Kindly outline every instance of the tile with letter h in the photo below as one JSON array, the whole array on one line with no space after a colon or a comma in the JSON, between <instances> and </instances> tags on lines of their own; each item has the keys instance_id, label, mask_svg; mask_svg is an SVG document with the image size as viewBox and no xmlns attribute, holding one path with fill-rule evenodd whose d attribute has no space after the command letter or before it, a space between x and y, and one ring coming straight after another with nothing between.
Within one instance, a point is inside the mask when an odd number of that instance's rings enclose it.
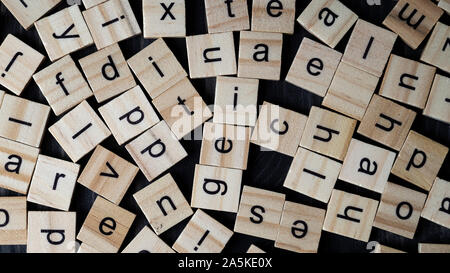
<instances>
[{"instance_id":1,"label":"tile with letter h","mask_svg":"<svg viewBox=\"0 0 450 273\"><path fill-rule=\"evenodd\" d=\"M222 1L210 0L205 0L205 9L207 21L208 29L208 33L216 33L234 31L247 30L250 28L248 7L247 0Z\"/></svg>"},{"instance_id":2,"label":"tile with letter h","mask_svg":"<svg viewBox=\"0 0 450 273\"><path fill-rule=\"evenodd\" d=\"M143 18L144 38L169 37L182 37L186 36L186 13L185 0L161 0L157 1L153 0L143 0L142 4L143 10Z\"/></svg>"},{"instance_id":3,"label":"tile with letter h","mask_svg":"<svg viewBox=\"0 0 450 273\"><path fill-rule=\"evenodd\" d=\"M0 245L25 245L27 241L27 204L26 197L0 197Z\"/></svg>"},{"instance_id":4,"label":"tile with letter h","mask_svg":"<svg viewBox=\"0 0 450 273\"><path fill-rule=\"evenodd\" d=\"M450 89L448 88L450 85L450 78L440 75L436 74L433 83L427 103L423 111L423 115L439 120L448 124L450 124Z\"/></svg>"},{"instance_id":5,"label":"tile with letter h","mask_svg":"<svg viewBox=\"0 0 450 273\"><path fill-rule=\"evenodd\" d=\"M442 23L438 22L435 27L427 44L422 52L421 59L423 61L433 65L445 71L450 73L450 62L447 60L450 59L450 26L446 25ZM449 4L450 7L450 1Z\"/></svg>"},{"instance_id":6,"label":"tile with letter h","mask_svg":"<svg viewBox=\"0 0 450 273\"><path fill-rule=\"evenodd\" d=\"M121 253L175 253L175 251L171 248L161 239L148 227L144 226L140 232L136 236L124 249Z\"/></svg>"},{"instance_id":7,"label":"tile with letter h","mask_svg":"<svg viewBox=\"0 0 450 273\"><path fill-rule=\"evenodd\" d=\"M22 26L24 29L28 30L33 24L36 21L59 4L63 0L43 0L39 1L31 0L23 0L19 1L13 0L1 0L2 4L6 6L7 8L13 15Z\"/></svg>"},{"instance_id":8,"label":"tile with letter h","mask_svg":"<svg viewBox=\"0 0 450 273\"><path fill-rule=\"evenodd\" d=\"M252 26L251 24L252 31L269 32L292 34L294 33L295 15L295 1L287 0L254 0L252 8Z\"/></svg>"},{"instance_id":9,"label":"tile with letter h","mask_svg":"<svg viewBox=\"0 0 450 273\"><path fill-rule=\"evenodd\" d=\"M421 216L422 217L440 225L450 229L450 182L440 178L436 178L427 199L423 210Z\"/></svg>"}]
</instances>

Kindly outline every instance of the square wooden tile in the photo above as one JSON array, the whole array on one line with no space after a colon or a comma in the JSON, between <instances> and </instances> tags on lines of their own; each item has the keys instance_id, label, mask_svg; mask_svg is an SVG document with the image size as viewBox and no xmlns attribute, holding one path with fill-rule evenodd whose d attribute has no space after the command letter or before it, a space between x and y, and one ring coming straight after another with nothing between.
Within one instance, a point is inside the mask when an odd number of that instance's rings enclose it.
<instances>
[{"instance_id":1,"label":"square wooden tile","mask_svg":"<svg viewBox=\"0 0 450 273\"><path fill-rule=\"evenodd\" d=\"M27 208L26 197L0 197L0 245L25 245L27 241Z\"/></svg>"},{"instance_id":2,"label":"square wooden tile","mask_svg":"<svg viewBox=\"0 0 450 273\"><path fill-rule=\"evenodd\" d=\"M295 1L287 0L278 0L274 1L270 0L254 0L252 8L252 26L251 24L252 31L271 32L293 34L294 30L295 18Z\"/></svg>"},{"instance_id":3,"label":"square wooden tile","mask_svg":"<svg viewBox=\"0 0 450 273\"><path fill-rule=\"evenodd\" d=\"M0 108L3 102L4 97L6 93L6 91L0 89Z\"/></svg>"},{"instance_id":4,"label":"square wooden tile","mask_svg":"<svg viewBox=\"0 0 450 273\"><path fill-rule=\"evenodd\" d=\"M447 14L450 14L450 0L440 0L438 3L438 7L439 7L445 11L446 11Z\"/></svg>"},{"instance_id":5,"label":"square wooden tile","mask_svg":"<svg viewBox=\"0 0 450 273\"><path fill-rule=\"evenodd\" d=\"M431 221L447 228L450 228L450 219L449 214L450 206L450 202L449 198L450 194L450 182L443 179L437 177L430 191L421 215L421 217L425 218Z\"/></svg>"},{"instance_id":6,"label":"square wooden tile","mask_svg":"<svg viewBox=\"0 0 450 273\"><path fill-rule=\"evenodd\" d=\"M175 251L173 250L149 228L146 225L127 246L121 253L175 253Z\"/></svg>"},{"instance_id":7,"label":"square wooden tile","mask_svg":"<svg viewBox=\"0 0 450 273\"><path fill-rule=\"evenodd\" d=\"M90 246L85 243L81 243L77 251L77 253L81 254L88 254L86 253L92 254L96 253L95 254L101 253L101 252L93 247Z\"/></svg>"},{"instance_id":8,"label":"square wooden tile","mask_svg":"<svg viewBox=\"0 0 450 273\"><path fill-rule=\"evenodd\" d=\"M450 253L450 244L435 244L419 243L418 246L418 252L421 253Z\"/></svg>"},{"instance_id":9,"label":"square wooden tile","mask_svg":"<svg viewBox=\"0 0 450 273\"><path fill-rule=\"evenodd\" d=\"M144 38L167 37L182 37L186 36L186 13L185 0L143 0L143 18Z\"/></svg>"},{"instance_id":10,"label":"square wooden tile","mask_svg":"<svg viewBox=\"0 0 450 273\"><path fill-rule=\"evenodd\" d=\"M32 26L35 21L36 21L56 6L62 0L48 0L34 1L24 0L20 1L14 0L1 0L2 4L6 6L6 7L13 15L22 26L23 28L28 29Z\"/></svg>"},{"instance_id":11,"label":"square wooden tile","mask_svg":"<svg viewBox=\"0 0 450 273\"><path fill-rule=\"evenodd\" d=\"M250 244L250 246L246 253L251 254L260 254L267 253L258 247L252 244L251 246Z\"/></svg>"},{"instance_id":12,"label":"square wooden tile","mask_svg":"<svg viewBox=\"0 0 450 273\"><path fill-rule=\"evenodd\" d=\"M448 88L450 85L450 78L440 75L436 74L433 83L429 97L426 105L423 111L423 115L445 122L450 124L450 107L448 107L450 102L450 89Z\"/></svg>"},{"instance_id":13,"label":"square wooden tile","mask_svg":"<svg viewBox=\"0 0 450 273\"><path fill-rule=\"evenodd\" d=\"M208 29L208 33L215 33L233 31L247 30L250 28L248 7L247 0L220 1L212 0L205 0L205 9Z\"/></svg>"},{"instance_id":14,"label":"square wooden tile","mask_svg":"<svg viewBox=\"0 0 450 273\"><path fill-rule=\"evenodd\" d=\"M450 36L450 28L449 26L439 22L437 22L429 40L426 45L424 50L422 51L421 60L428 63L440 68L445 71L450 73L450 62L448 61L450 58L450 44L449 40ZM449 4L450 7L450 1Z\"/></svg>"},{"instance_id":15,"label":"square wooden tile","mask_svg":"<svg viewBox=\"0 0 450 273\"><path fill-rule=\"evenodd\" d=\"M406 253L400 250L396 249L377 243L374 248L372 252L370 253L386 253L390 254L399 253Z\"/></svg>"},{"instance_id":16,"label":"square wooden tile","mask_svg":"<svg viewBox=\"0 0 450 273\"><path fill-rule=\"evenodd\" d=\"M88 9L91 8L97 5L107 1L108 0L82 0L83 4L87 10Z\"/></svg>"}]
</instances>

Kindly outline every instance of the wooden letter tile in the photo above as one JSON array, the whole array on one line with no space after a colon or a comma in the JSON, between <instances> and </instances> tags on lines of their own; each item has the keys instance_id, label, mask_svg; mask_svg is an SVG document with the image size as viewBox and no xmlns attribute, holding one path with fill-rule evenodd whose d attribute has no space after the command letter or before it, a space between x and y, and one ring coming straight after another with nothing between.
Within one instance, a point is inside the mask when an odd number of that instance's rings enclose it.
<instances>
[{"instance_id":1,"label":"wooden letter tile","mask_svg":"<svg viewBox=\"0 0 450 273\"><path fill-rule=\"evenodd\" d=\"M252 8L252 31L271 32L293 34L294 30L295 18L295 1L287 0L254 0Z\"/></svg>"},{"instance_id":2,"label":"wooden letter tile","mask_svg":"<svg viewBox=\"0 0 450 273\"><path fill-rule=\"evenodd\" d=\"M450 88L449 90L450 82L450 78L440 75L436 74L427 103L423 111L423 115L445 122L450 124Z\"/></svg>"},{"instance_id":3,"label":"wooden letter tile","mask_svg":"<svg viewBox=\"0 0 450 273\"><path fill-rule=\"evenodd\" d=\"M217 0L205 0L205 6L207 21L208 29L208 33L215 33L233 31L246 30L250 28L248 8L247 4L247 0L215 1Z\"/></svg>"},{"instance_id":4,"label":"wooden letter tile","mask_svg":"<svg viewBox=\"0 0 450 273\"><path fill-rule=\"evenodd\" d=\"M438 8L439 7L445 11L446 11L447 14L450 14L450 0L440 0L438 4Z\"/></svg>"},{"instance_id":5,"label":"wooden letter tile","mask_svg":"<svg viewBox=\"0 0 450 273\"><path fill-rule=\"evenodd\" d=\"M95 254L101 253L101 252L93 247L90 246L85 243L81 243L77 251L77 253L81 253L85 254L90 253L97 253Z\"/></svg>"},{"instance_id":6,"label":"wooden letter tile","mask_svg":"<svg viewBox=\"0 0 450 273\"><path fill-rule=\"evenodd\" d=\"M450 253L450 244L435 244L423 243L419 243L418 248L418 252L421 253Z\"/></svg>"},{"instance_id":7,"label":"wooden letter tile","mask_svg":"<svg viewBox=\"0 0 450 273\"><path fill-rule=\"evenodd\" d=\"M406 253L400 250L389 247L381 244L377 243L374 248L372 252L370 253L386 253L390 254L399 253Z\"/></svg>"},{"instance_id":8,"label":"wooden letter tile","mask_svg":"<svg viewBox=\"0 0 450 273\"><path fill-rule=\"evenodd\" d=\"M436 178L434 183L429 194L423 210L421 216L433 222L450 229L450 182L439 178Z\"/></svg>"},{"instance_id":9,"label":"wooden letter tile","mask_svg":"<svg viewBox=\"0 0 450 273\"><path fill-rule=\"evenodd\" d=\"M107 1L108 0L83 0L83 3L86 9L92 8L93 7L97 5Z\"/></svg>"},{"instance_id":10,"label":"wooden letter tile","mask_svg":"<svg viewBox=\"0 0 450 273\"><path fill-rule=\"evenodd\" d=\"M32 26L34 22L40 18L56 6L62 0L42 0L38 1L32 0L23 0L19 1L15 0L3 0L1 1L14 16L22 26L23 28L28 29Z\"/></svg>"},{"instance_id":11,"label":"wooden letter tile","mask_svg":"<svg viewBox=\"0 0 450 273\"><path fill-rule=\"evenodd\" d=\"M143 18L144 38L167 37L182 37L186 36L186 13L185 0L143 0Z\"/></svg>"},{"instance_id":12,"label":"wooden letter tile","mask_svg":"<svg viewBox=\"0 0 450 273\"><path fill-rule=\"evenodd\" d=\"M442 23L438 22L435 27L427 44L421 55L421 60L428 63L438 67L443 70L450 73L450 27ZM449 4L450 7L450 1Z\"/></svg>"},{"instance_id":13,"label":"wooden letter tile","mask_svg":"<svg viewBox=\"0 0 450 273\"><path fill-rule=\"evenodd\" d=\"M136 236L127 246L121 253L175 253L175 251L173 250L162 240L152 231L146 225Z\"/></svg>"},{"instance_id":14,"label":"wooden letter tile","mask_svg":"<svg viewBox=\"0 0 450 273\"><path fill-rule=\"evenodd\" d=\"M27 208L26 197L0 197L0 245L25 245L27 241Z\"/></svg>"},{"instance_id":15,"label":"wooden letter tile","mask_svg":"<svg viewBox=\"0 0 450 273\"><path fill-rule=\"evenodd\" d=\"M260 254L267 253L258 247L252 244L251 246L250 244L250 246L246 253L251 254Z\"/></svg>"}]
</instances>

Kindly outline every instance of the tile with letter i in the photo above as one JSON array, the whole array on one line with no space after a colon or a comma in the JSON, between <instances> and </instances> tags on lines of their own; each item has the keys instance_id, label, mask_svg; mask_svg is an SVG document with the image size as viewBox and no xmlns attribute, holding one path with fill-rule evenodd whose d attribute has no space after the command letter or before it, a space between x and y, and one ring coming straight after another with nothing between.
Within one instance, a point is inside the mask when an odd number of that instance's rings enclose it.
<instances>
[{"instance_id":1,"label":"tile with letter i","mask_svg":"<svg viewBox=\"0 0 450 273\"><path fill-rule=\"evenodd\" d=\"M19 0L21 1L13 0L2 0L2 2L13 15L20 24L27 30L32 27L33 23L43 16L52 9L63 0L43 0L39 1L31 0Z\"/></svg>"},{"instance_id":2,"label":"tile with letter i","mask_svg":"<svg viewBox=\"0 0 450 273\"><path fill-rule=\"evenodd\" d=\"M423 210L421 216L422 217L440 225L450 229L450 182L443 179L437 177L435 180L427 199Z\"/></svg>"},{"instance_id":3,"label":"tile with letter i","mask_svg":"<svg viewBox=\"0 0 450 273\"><path fill-rule=\"evenodd\" d=\"M253 254L260 254L267 253L258 247L252 244L251 246L250 244L250 246L246 253Z\"/></svg>"},{"instance_id":4,"label":"tile with letter i","mask_svg":"<svg viewBox=\"0 0 450 273\"><path fill-rule=\"evenodd\" d=\"M83 4L87 10L88 9L91 8L97 5L107 1L108 0L83 0Z\"/></svg>"},{"instance_id":5,"label":"tile with letter i","mask_svg":"<svg viewBox=\"0 0 450 273\"><path fill-rule=\"evenodd\" d=\"M121 253L175 253L175 251L171 248L161 239L148 227L144 226L140 232L136 236L124 249Z\"/></svg>"},{"instance_id":6,"label":"tile with letter i","mask_svg":"<svg viewBox=\"0 0 450 273\"><path fill-rule=\"evenodd\" d=\"M438 67L446 72L450 73L450 62L448 61L450 58L450 27L442 23L438 22L435 27L428 42L423 51L421 56L421 60L428 63ZM450 1L449 4L450 7Z\"/></svg>"},{"instance_id":7,"label":"tile with letter i","mask_svg":"<svg viewBox=\"0 0 450 273\"><path fill-rule=\"evenodd\" d=\"M248 7L246 0L233 0L223 1L209 0L205 0L205 9L207 21L208 29L208 33L215 33L233 31L247 30L250 28Z\"/></svg>"},{"instance_id":8,"label":"tile with letter i","mask_svg":"<svg viewBox=\"0 0 450 273\"><path fill-rule=\"evenodd\" d=\"M450 89L448 88L450 85L450 78L445 76L436 74L433 83L427 103L423 111L423 115L439 120L446 123L450 124Z\"/></svg>"},{"instance_id":9,"label":"tile with letter i","mask_svg":"<svg viewBox=\"0 0 450 273\"><path fill-rule=\"evenodd\" d=\"M143 10L143 18L144 38L169 37L182 37L186 36L186 13L185 0L142 0Z\"/></svg>"},{"instance_id":10,"label":"tile with letter i","mask_svg":"<svg viewBox=\"0 0 450 273\"><path fill-rule=\"evenodd\" d=\"M295 18L295 1L289 0L254 0L252 8L252 26L251 24L252 31L269 32L284 33L289 34L293 34L294 30Z\"/></svg>"},{"instance_id":11,"label":"tile with letter i","mask_svg":"<svg viewBox=\"0 0 450 273\"><path fill-rule=\"evenodd\" d=\"M26 197L0 197L0 245L25 245L27 241L27 208Z\"/></svg>"},{"instance_id":12,"label":"tile with letter i","mask_svg":"<svg viewBox=\"0 0 450 273\"><path fill-rule=\"evenodd\" d=\"M418 246L418 253L450 253L450 244L439 244L423 243L419 243Z\"/></svg>"}]
</instances>

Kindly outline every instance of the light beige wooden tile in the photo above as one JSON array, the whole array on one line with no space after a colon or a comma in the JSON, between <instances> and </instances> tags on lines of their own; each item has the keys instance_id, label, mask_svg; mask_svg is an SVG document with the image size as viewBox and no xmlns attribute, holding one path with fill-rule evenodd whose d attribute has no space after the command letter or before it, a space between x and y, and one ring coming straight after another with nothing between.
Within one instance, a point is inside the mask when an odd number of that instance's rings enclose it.
<instances>
[{"instance_id":1,"label":"light beige wooden tile","mask_svg":"<svg viewBox=\"0 0 450 273\"><path fill-rule=\"evenodd\" d=\"M379 202L375 200L337 190L333 190L324 223L323 230L340 235L361 241L368 242L376 212Z\"/></svg>"},{"instance_id":2,"label":"light beige wooden tile","mask_svg":"<svg viewBox=\"0 0 450 273\"><path fill-rule=\"evenodd\" d=\"M424 50L422 51L421 60L428 63L438 67L443 70L450 73L450 62L448 61L450 58L450 27L442 23L438 22L435 27L428 42L427 43ZM449 6L450 8L450 1Z\"/></svg>"},{"instance_id":3,"label":"light beige wooden tile","mask_svg":"<svg viewBox=\"0 0 450 273\"><path fill-rule=\"evenodd\" d=\"M450 100L450 89L448 88L450 85L450 78L440 75L436 74L433 83L429 97L426 105L423 111L423 115L445 122L450 124L450 106L449 108Z\"/></svg>"},{"instance_id":4,"label":"light beige wooden tile","mask_svg":"<svg viewBox=\"0 0 450 273\"><path fill-rule=\"evenodd\" d=\"M74 163L43 155L39 155L33 175L29 192L27 197L27 201L53 208L61 210L68 211L71 203L73 194L79 171L80 165Z\"/></svg>"},{"instance_id":5,"label":"light beige wooden tile","mask_svg":"<svg viewBox=\"0 0 450 273\"><path fill-rule=\"evenodd\" d=\"M204 78L222 75L235 75L237 71L233 32L225 32L227 33L211 34L207 34L191 36L186 37L187 52L190 74L190 78Z\"/></svg>"},{"instance_id":6,"label":"light beige wooden tile","mask_svg":"<svg viewBox=\"0 0 450 273\"><path fill-rule=\"evenodd\" d=\"M144 38L167 37L182 37L186 36L186 13L185 0L143 0L143 18Z\"/></svg>"},{"instance_id":7,"label":"light beige wooden tile","mask_svg":"<svg viewBox=\"0 0 450 273\"><path fill-rule=\"evenodd\" d=\"M216 33L232 31L248 30L250 28L248 8L246 0L221 1L211 0L205 0L205 9L208 29L208 33Z\"/></svg>"},{"instance_id":8,"label":"light beige wooden tile","mask_svg":"<svg viewBox=\"0 0 450 273\"><path fill-rule=\"evenodd\" d=\"M295 1L289 0L279 0L275 1L267 0L254 0L252 8L252 26L251 24L252 31L271 32L293 34L294 30L295 18Z\"/></svg>"},{"instance_id":9,"label":"light beige wooden tile","mask_svg":"<svg viewBox=\"0 0 450 273\"><path fill-rule=\"evenodd\" d=\"M69 54L44 69L33 75L34 80L37 84L55 114L59 116L74 107L93 94L86 81Z\"/></svg>"},{"instance_id":10,"label":"light beige wooden tile","mask_svg":"<svg viewBox=\"0 0 450 273\"><path fill-rule=\"evenodd\" d=\"M139 86L137 86L102 106L98 109L101 115L112 132L113 135L119 145L121 145L136 136L148 129L159 122L159 118L151 104L148 100Z\"/></svg>"},{"instance_id":11,"label":"light beige wooden tile","mask_svg":"<svg viewBox=\"0 0 450 273\"><path fill-rule=\"evenodd\" d=\"M429 191L444 161L449 150L449 148L424 136L413 131L410 131L406 140L396 160L392 169L392 173L401 178L417 186Z\"/></svg>"},{"instance_id":12,"label":"light beige wooden tile","mask_svg":"<svg viewBox=\"0 0 450 273\"><path fill-rule=\"evenodd\" d=\"M192 210L173 178L170 174L166 174L166 175L137 192L133 196L142 211L156 234L160 235L161 234L193 214Z\"/></svg>"},{"instance_id":13,"label":"light beige wooden tile","mask_svg":"<svg viewBox=\"0 0 450 273\"><path fill-rule=\"evenodd\" d=\"M147 179L149 181L151 181L187 156L187 153L168 126L165 121L162 121L157 124L126 145L125 147Z\"/></svg>"},{"instance_id":14,"label":"light beige wooden tile","mask_svg":"<svg viewBox=\"0 0 450 273\"><path fill-rule=\"evenodd\" d=\"M450 253L450 244L435 244L423 243L419 243L418 246L418 252L421 253Z\"/></svg>"},{"instance_id":15,"label":"light beige wooden tile","mask_svg":"<svg viewBox=\"0 0 450 273\"><path fill-rule=\"evenodd\" d=\"M252 244L251 246L250 244L250 246L246 253L255 254L262 254L267 252L264 251L258 247Z\"/></svg>"},{"instance_id":16,"label":"light beige wooden tile","mask_svg":"<svg viewBox=\"0 0 450 273\"><path fill-rule=\"evenodd\" d=\"M447 228L450 228L450 197L450 182L440 178L436 178L427 199L423 210L421 216L422 217Z\"/></svg>"},{"instance_id":17,"label":"light beige wooden tile","mask_svg":"<svg viewBox=\"0 0 450 273\"><path fill-rule=\"evenodd\" d=\"M168 245L146 226L145 226L127 246L121 253L175 253L175 251L171 249Z\"/></svg>"},{"instance_id":18,"label":"light beige wooden tile","mask_svg":"<svg viewBox=\"0 0 450 273\"><path fill-rule=\"evenodd\" d=\"M83 0L83 5L84 5L86 9L88 9L102 3L108 1L106 0Z\"/></svg>"},{"instance_id":19,"label":"light beige wooden tile","mask_svg":"<svg viewBox=\"0 0 450 273\"><path fill-rule=\"evenodd\" d=\"M77 253L81 253L85 254L90 253L88 254L100 253L102 253L101 252L93 247L90 246L85 243L81 243L77 251Z\"/></svg>"},{"instance_id":20,"label":"light beige wooden tile","mask_svg":"<svg viewBox=\"0 0 450 273\"><path fill-rule=\"evenodd\" d=\"M354 12L349 9L338 0L316 0L311 2L298 18L297 20L303 27L333 49L353 25L357 21L358 17Z\"/></svg>"},{"instance_id":21,"label":"light beige wooden tile","mask_svg":"<svg viewBox=\"0 0 450 273\"><path fill-rule=\"evenodd\" d=\"M0 108L3 102L4 97L6 93L6 91L0 89Z\"/></svg>"},{"instance_id":22,"label":"light beige wooden tile","mask_svg":"<svg viewBox=\"0 0 450 273\"><path fill-rule=\"evenodd\" d=\"M77 239L89 245L94 245L99 252L112 253L116 253L119 249L127 233L135 218L134 214L106 200L101 197L97 197L88 214L77 236Z\"/></svg>"},{"instance_id":23,"label":"light beige wooden tile","mask_svg":"<svg viewBox=\"0 0 450 273\"><path fill-rule=\"evenodd\" d=\"M137 35L141 34L141 30L128 0L111 0L93 7L83 12L83 16L91 33L97 49L101 49L110 45Z\"/></svg>"},{"instance_id":24,"label":"light beige wooden tile","mask_svg":"<svg viewBox=\"0 0 450 273\"><path fill-rule=\"evenodd\" d=\"M400 0L391 11L382 23L384 25L399 35L405 43L413 49L417 49L439 19L443 13L443 11L430 1L426 0Z\"/></svg>"},{"instance_id":25,"label":"light beige wooden tile","mask_svg":"<svg viewBox=\"0 0 450 273\"><path fill-rule=\"evenodd\" d=\"M238 77L274 80L280 80L280 77L282 54L283 34L279 33L270 33L247 31L241 31L240 34L238 69Z\"/></svg>"},{"instance_id":26,"label":"light beige wooden tile","mask_svg":"<svg viewBox=\"0 0 450 273\"><path fill-rule=\"evenodd\" d=\"M76 226L76 212L43 211L30 211L28 214L28 225L27 248L27 253L75 253L76 242L75 238Z\"/></svg>"},{"instance_id":27,"label":"light beige wooden tile","mask_svg":"<svg viewBox=\"0 0 450 273\"><path fill-rule=\"evenodd\" d=\"M201 210L198 209L185 228L177 239L172 248L179 253L220 253L223 249L233 234L233 232L216 220Z\"/></svg>"},{"instance_id":28,"label":"light beige wooden tile","mask_svg":"<svg viewBox=\"0 0 450 273\"><path fill-rule=\"evenodd\" d=\"M278 233L278 228L282 213L285 200L285 195L280 193L269 191L248 186L244 186L242 192L240 204L234 228L235 232L241 233L249 235L274 241L276 240Z\"/></svg>"},{"instance_id":29,"label":"light beige wooden tile","mask_svg":"<svg viewBox=\"0 0 450 273\"><path fill-rule=\"evenodd\" d=\"M27 208L26 197L0 197L0 245L25 245L27 241Z\"/></svg>"},{"instance_id":30,"label":"light beige wooden tile","mask_svg":"<svg viewBox=\"0 0 450 273\"><path fill-rule=\"evenodd\" d=\"M73 161L77 161L92 150L111 134L106 126L88 103L87 101L83 101L82 103L63 116L63 117L48 129L59 144Z\"/></svg>"},{"instance_id":31,"label":"light beige wooden tile","mask_svg":"<svg viewBox=\"0 0 450 273\"><path fill-rule=\"evenodd\" d=\"M438 4L438 8L439 7L445 11L446 11L447 14L450 14L450 0L440 0Z\"/></svg>"},{"instance_id":32,"label":"light beige wooden tile","mask_svg":"<svg viewBox=\"0 0 450 273\"><path fill-rule=\"evenodd\" d=\"M39 1L31 0L25 0L21 1L13 0L2 0L2 2L14 16L22 26L23 28L28 29L33 25L33 23L52 9L59 3L62 1L60 0L43 0Z\"/></svg>"},{"instance_id":33,"label":"light beige wooden tile","mask_svg":"<svg viewBox=\"0 0 450 273\"><path fill-rule=\"evenodd\" d=\"M93 191L110 201L116 204L119 204L138 172L138 168L134 165L98 144L87 164L78 179L78 182Z\"/></svg>"},{"instance_id":34,"label":"light beige wooden tile","mask_svg":"<svg viewBox=\"0 0 450 273\"><path fill-rule=\"evenodd\" d=\"M405 140L413 122L416 116L416 112L375 94L372 98L357 131L358 133L386 146L398 151L400 150Z\"/></svg>"},{"instance_id":35,"label":"light beige wooden tile","mask_svg":"<svg viewBox=\"0 0 450 273\"><path fill-rule=\"evenodd\" d=\"M405 253L405 252L400 250L389 247L381 244L377 243L374 250L370 253L386 253L390 254L399 253Z\"/></svg>"}]
</instances>

